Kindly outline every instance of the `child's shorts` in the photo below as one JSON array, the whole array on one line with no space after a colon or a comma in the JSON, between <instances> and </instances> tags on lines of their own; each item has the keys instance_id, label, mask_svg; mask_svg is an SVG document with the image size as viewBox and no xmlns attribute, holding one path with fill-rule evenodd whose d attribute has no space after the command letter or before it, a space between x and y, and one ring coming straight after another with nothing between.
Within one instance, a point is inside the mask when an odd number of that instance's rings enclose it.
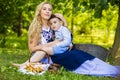
<instances>
[{"instance_id":1,"label":"child's shorts","mask_svg":"<svg viewBox=\"0 0 120 80\"><path fill-rule=\"evenodd\" d=\"M60 54L65 52L70 48L67 47L55 46L54 45L53 50L54 54Z\"/></svg>"}]
</instances>

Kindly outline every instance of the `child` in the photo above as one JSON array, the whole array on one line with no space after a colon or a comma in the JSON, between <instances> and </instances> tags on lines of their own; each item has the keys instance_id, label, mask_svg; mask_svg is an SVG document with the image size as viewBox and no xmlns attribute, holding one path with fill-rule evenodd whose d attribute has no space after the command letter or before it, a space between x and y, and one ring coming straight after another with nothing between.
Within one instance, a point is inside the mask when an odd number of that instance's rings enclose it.
<instances>
[{"instance_id":1,"label":"child","mask_svg":"<svg viewBox=\"0 0 120 80\"><path fill-rule=\"evenodd\" d=\"M49 43L44 47L43 47L40 49L46 52L46 53L51 55L63 53L68 50L72 47L72 42L71 33L66 27L62 25L62 23L61 19L57 17L54 15L53 14L49 20L51 28L55 33L55 37L54 41ZM57 42L58 41L57 45L55 42ZM51 46L52 44L52 48Z\"/></svg>"}]
</instances>

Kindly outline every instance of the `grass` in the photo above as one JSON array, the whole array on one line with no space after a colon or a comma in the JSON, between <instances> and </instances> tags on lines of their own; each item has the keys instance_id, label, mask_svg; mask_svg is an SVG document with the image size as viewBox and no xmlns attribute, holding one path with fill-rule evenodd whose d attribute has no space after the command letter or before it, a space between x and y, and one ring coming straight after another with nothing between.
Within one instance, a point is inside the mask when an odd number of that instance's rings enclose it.
<instances>
[{"instance_id":1,"label":"grass","mask_svg":"<svg viewBox=\"0 0 120 80\"><path fill-rule=\"evenodd\" d=\"M41 76L35 75L34 76L25 74L18 72L18 69L15 67L11 66L11 64L9 63L13 62L17 63L21 63L27 60L29 56L29 54L28 50L18 49L6 49L0 48L0 80L112 80L115 78L108 77L104 77L90 76L77 74L67 71L65 71L62 67L61 69L57 74L53 72L54 73L47 72Z\"/></svg>"}]
</instances>

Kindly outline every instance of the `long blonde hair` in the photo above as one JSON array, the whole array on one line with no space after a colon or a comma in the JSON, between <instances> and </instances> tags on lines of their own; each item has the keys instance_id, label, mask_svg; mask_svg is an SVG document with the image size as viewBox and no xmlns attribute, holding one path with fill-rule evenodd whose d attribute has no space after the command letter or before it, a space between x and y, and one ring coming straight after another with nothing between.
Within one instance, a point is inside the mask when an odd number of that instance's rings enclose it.
<instances>
[{"instance_id":1,"label":"long blonde hair","mask_svg":"<svg viewBox=\"0 0 120 80\"><path fill-rule=\"evenodd\" d=\"M48 4L52 5L48 2L43 2L37 6L34 19L33 20L29 27L28 34L28 44L33 42L33 38L35 42L35 45L37 45L41 40L42 24L41 15L42 6L43 8L44 4Z\"/></svg>"}]
</instances>

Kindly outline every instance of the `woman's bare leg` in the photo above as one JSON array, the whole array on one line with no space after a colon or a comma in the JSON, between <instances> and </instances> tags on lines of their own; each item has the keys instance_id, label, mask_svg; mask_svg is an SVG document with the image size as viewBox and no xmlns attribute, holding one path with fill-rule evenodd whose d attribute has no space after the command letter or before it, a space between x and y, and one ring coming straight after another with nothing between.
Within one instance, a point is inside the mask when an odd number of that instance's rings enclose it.
<instances>
[{"instance_id":1,"label":"woman's bare leg","mask_svg":"<svg viewBox=\"0 0 120 80\"><path fill-rule=\"evenodd\" d=\"M29 61L28 59L25 63L19 64L11 64L14 66L19 67L23 67L28 63L30 62L28 61L33 62L38 62L44 58L46 54L46 53L42 51L38 51L34 53L34 54L30 59Z\"/></svg>"},{"instance_id":2,"label":"woman's bare leg","mask_svg":"<svg viewBox=\"0 0 120 80\"><path fill-rule=\"evenodd\" d=\"M53 49L52 47L43 47L41 50L45 52L47 53L45 54L52 55L54 54Z\"/></svg>"}]
</instances>

